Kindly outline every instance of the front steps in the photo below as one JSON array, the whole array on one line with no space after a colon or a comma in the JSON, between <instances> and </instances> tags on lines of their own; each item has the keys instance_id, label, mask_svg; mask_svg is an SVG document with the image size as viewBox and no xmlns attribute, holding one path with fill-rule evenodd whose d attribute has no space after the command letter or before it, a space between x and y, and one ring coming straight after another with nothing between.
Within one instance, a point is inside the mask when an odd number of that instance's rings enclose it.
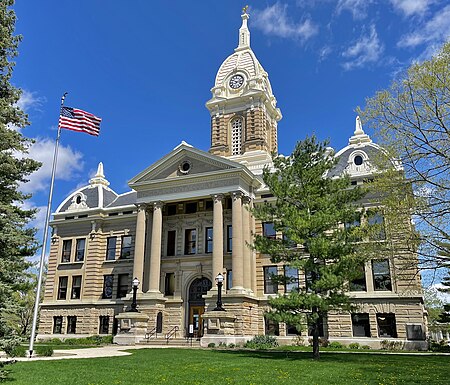
<instances>
[{"instance_id":1,"label":"front steps","mask_svg":"<svg viewBox=\"0 0 450 385\"><path fill-rule=\"evenodd\" d=\"M153 347L151 346L160 347L188 347L197 348L201 347L200 344L200 340L198 339L175 338L172 338L167 341L165 337L161 337L155 338L154 337L147 339L143 339L138 342L137 345L144 346Z\"/></svg>"}]
</instances>

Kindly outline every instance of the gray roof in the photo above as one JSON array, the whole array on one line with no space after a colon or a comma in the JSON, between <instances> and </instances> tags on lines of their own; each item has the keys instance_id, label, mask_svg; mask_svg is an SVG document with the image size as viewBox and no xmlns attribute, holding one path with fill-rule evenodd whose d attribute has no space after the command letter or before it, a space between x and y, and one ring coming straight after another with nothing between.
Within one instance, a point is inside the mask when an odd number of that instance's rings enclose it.
<instances>
[{"instance_id":1,"label":"gray roof","mask_svg":"<svg viewBox=\"0 0 450 385\"><path fill-rule=\"evenodd\" d=\"M373 159L381 150L377 148L372 144L366 144L368 145L357 147L349 146L343 153L339 155L338 161L336 165L328 174L329 177L334 177L342 175L348 164L348 160L350 155L357 149L367 154L368 157Z\"/></svg>"},{"instance_id":2,"label":"gray roof","mask_svg":"<svg viewBox=\"0 0 450 385\"><path fill-rule=\"evenodd\" d=\"M131 191L120 195L112 202L107 206L108 208L124 206L131 205L135 204L137 199L137 192L135 191Z\"/></svg>"}]
</instances>

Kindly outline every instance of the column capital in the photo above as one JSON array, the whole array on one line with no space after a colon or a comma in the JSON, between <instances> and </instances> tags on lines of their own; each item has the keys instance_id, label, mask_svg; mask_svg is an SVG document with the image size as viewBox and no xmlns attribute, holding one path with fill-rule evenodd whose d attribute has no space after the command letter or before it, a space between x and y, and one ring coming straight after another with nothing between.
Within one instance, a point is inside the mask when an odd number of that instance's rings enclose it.
<instances>
[{"instance_id":1,"label":"column capital","mask_svg":"<svg viewBox=\"0 0 450 385\"><path fill-rule=\"evenodd\" d=\"M162 209L163 205L164 207L164 202L160 201L156 201L152 203L153 207L153 211L157 210L158 209Z\"/></svg>"},{"instance_id":2,"label":"column capital","mask_svg":"<svg viewBox=\"0 0 450 385\"><path fill-rule=\"evenodd\" d=\"M245 205L249 205L252 200L250 197L251 196L245 195L242 198L243 204Z\"/></svg>"},{"instance_id":3,"label":"column capital","mask_svg":"<svg viewBox=\"0 0 450 385\"><path fill-rule=\"evenodd\" d=\"M149 205L146 203L136 203L135 205L139 212L139 210L147 210Z\"/></svg>"},{"instance_id":4,"label":"column capital","mask_svg":"<svg viewBox=\"0 0 450 385\"><path fill-rule=\"evenodd\" d=\"M231 196L233 200L241 199L244 195L241 191L233 191L235 192L231 192Z\"/></svg>"},{"instance_id":5,"label":"column capital","mask_svg":"<svg viewBox=\"0 0 450 385\"><path fill-rule=\"evenodd\" d=\"M213 202L216 203L216 202L223 201L224 197L224 194L214 194L210 196L213 198Z\"/></svg>"}]
</instances>

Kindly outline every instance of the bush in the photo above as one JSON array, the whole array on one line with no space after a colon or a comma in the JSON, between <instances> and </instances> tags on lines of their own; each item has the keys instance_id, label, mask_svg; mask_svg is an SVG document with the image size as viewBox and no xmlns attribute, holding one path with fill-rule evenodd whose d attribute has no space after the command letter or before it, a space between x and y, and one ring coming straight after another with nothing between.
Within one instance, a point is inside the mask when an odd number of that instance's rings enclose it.
<instances>
[{"instance_id":1,"label":"bush","mask_svg":"<svg viewBox=\"0 0 450 385\"><path fill-rule=\"evenodd\" d=\"M432 341L430 346L430 350L434 352L450 353L450 346L443 340L442 340L438 342Z\"/></svg>"},{"instance_id":2,"label":"bush","mask_svg":"<svg viewBox=\"0 0 450 385\"><path fill-rule=\"evenodd\" d=\"M403 346L403 342L399 341L394 341L384 340L380 342L381 346L381 349L384 350L401 350Z\"/></svg>"},{"instance_id":3,"label":"bush","mask_svg":"<svg viewBox=\"0 0 450 385\"><path fill-rule=\"evenodd\" d=\"M356 350L361 348L360 344L356 342L352 343L351 343L347 346L351 349L355 349Z\"/></svg>"},{"instance_id":4,"label":"bush","mask_svg":"<svg viewBox=\"0 0 450 385\"><path fill-rule=\"evenodd\" d=\"M234 343L230 343L228 346L228 348L235 348L235 344Z\"/></svg>"},{"instance_id":5,"label":"bush","mask_svg":"<svg viewBox=\"0 0 450 385\"><path fill-rule=\"evenodd\" d=\"M9 355L11 357L25 357L27 353L27 350L25 346L21 345L16 345L12 350Z\"/></svg>"},{"instance_id":6,"label":"bush","mask_svg":"<svg viewBox=\"0 0 450 385\"><path fill-rule=\"evenodd\" d=\"M251 340L247 341L244 346L245 348L256 349L268 349L279 346L278 345L278 343L275 337L266 335L257 335L259 336L254 336Z\"/></svg>"},{"instance_id":7,"label":"bush","mask_svg":"<svg viewBox=\"0 0 450 385\"><path fill-rule=\"evenodd\" d=\"M361 345L360 348L365 350L369 350L372 348L368 345Z\"/></svg>"},{"instance_id":8,"label":"bush","mask_svg":"<svg viewBox=\"0 0 450 385\"><path fill-rule=\"evenodd\" d=\"M220 342L218 346L221 347L227 347L227 344L223 342Z\"/></svg>"},{"instance_id":9,"label":"bush","mask_svg":"<svg viewBox=\"0 0 450 385\"><path fill-rule=\"evenodd\" d=\"M53 338L47 341L45 341L46 343L54 345L58 345L63 344L63 341L61 339L57 338Z\"/></svg>"},{"instance_id":10,"label":"bush","mask_svg":"<svg viewBox=\"0 0 450 385\"><path fill-rule=\"evenodd\" d=\"M12 380L8 377L9 373L9 370L5 370L4 367L5 366L9 364L15 363L14 359L9 361L5 361L1 362L0 360L0 382L6 382L8 379L9 381Z\"/></svg>"},{"instance_id":11,"label":"bush","mask_svg":"<svg viewBox=\"0 0 450 385\"><path fill-rule=\"evenodd\" d=\"M345 346L343 344L337 341L332 341L334 342L329 343L328 347L334 349L341 349Z\"/></svg>"},{"instance_id":12,"label":"bush","mask_svg":"<svg viewBox=\"0 0 450 385\"><path fill-rule=\"evenodd\" d=\"M39 345L41 346L36 346L36 347L35 351L38 356L44 356L48 357L52 356L54 352L53 347L52 347L48 345Z\"/></svg>"},{"instance_id":13,"label":"bush","mask_svg":"<svg viewBox=\"0 0 450 385\"><path fill-rule=\"evenodd\" d=\"M16 357L16 349L20 346L21 341L20 339L16 337L11 337L13 338L1 339L0 342L0 349L4 351L9 357ZM20 350L17 352L20 353Z\"/></svg>"},{"instance_id":14,"label":"bush","mask_svg":"<svg viewBox=\"0 0 450 385\"><path fill-rule=\"evenodd\" d=\"M111 335L106 335L108 336L104 336L100 337L102 338L102 344L112 344L113 342L113 338L115 338Z\"/></svg>"},{"instance_id":15,"label":"bush","mask_svg":"<svg viewBox=\"0 0 450 385\"><path fill-rule=\"evenodd\" d=\"M215 343L212 342L208 344L208 348L215 348Z\"/></svg>"},{"instance_id":16,"label":"bush","mask_svg":"<svg viewBox=\"0 0 450 385\"><path fill-rule=\"evenodd\" d=\"M292 341L292 345L297 346L304 346L305 344L305 342L303 338L301 337L303 336L298 335L294 337Z\"/></svg>"}]
</instances>

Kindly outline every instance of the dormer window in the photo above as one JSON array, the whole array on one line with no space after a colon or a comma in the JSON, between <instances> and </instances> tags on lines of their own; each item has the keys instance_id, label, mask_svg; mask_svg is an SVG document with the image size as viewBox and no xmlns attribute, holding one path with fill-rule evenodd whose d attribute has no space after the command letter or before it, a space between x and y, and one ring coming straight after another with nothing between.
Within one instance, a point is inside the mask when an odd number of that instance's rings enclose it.
<instances>
[{"instance_id":1,"label":"dormer window","mask_svg":"<svg viewBox=\"0 0 450 385\"><path fill-rule=\"evenodd\" d=\"M241 153L241 149L242 127L243 125L242 118L235 118L231 123L231 144L232 149L231 154L234 155L240 155Z\"/></svg>"},{"instance_id":2,"label":"dormer window","mask_svg":"<svg viewBox=\"0 0 450 385\"><path fill-rule=\"evenodd\" d=\"M363 157L360 155L358 155L354 157L354 161L355 165L359 166L363 164Z\"/></svg>"}]
</instances>

